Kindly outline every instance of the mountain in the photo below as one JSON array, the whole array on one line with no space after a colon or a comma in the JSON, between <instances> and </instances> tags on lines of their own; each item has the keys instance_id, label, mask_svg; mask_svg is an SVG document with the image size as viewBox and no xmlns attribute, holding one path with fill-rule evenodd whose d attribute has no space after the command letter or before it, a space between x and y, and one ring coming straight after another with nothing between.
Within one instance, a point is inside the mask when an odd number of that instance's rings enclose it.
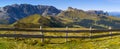
<instances>
[{"instance_id":1,"label":"mountain","mask_svg":"<svg viewBox=\"0 0 120 49\"><path fill-rule=\"evenodd\" d=\"M107 12L99 11L85 11L78 9L70 7L66 10L64 11L63 11L56 16L59 17L62 21L60 22L63 22L66 26L73 27L84 27L88 28L92 26L93 28L100 29L98 28L102 29L101 28L107 29L110 25L112 28L119 28L120 26L120 18L116 18L116 17L109 16Z\"/></svg>"},{"instance_id":2,"label":"mountain","mask_svg":"<svg viewBox=\"0 0 120 49\"><path fill-rule=\"evenodd\" d=\"M56 8L53 6L42 5L38 5L22 4L14 4L12 5L8 5L4 7L0 7L0 24L13 24L11 25L15 27L30 28L36 28L36 27L38 28L39 26L48 27L63 27L67 26L72 27L83 27L88 28L92 26L92 27L96 29L100 29L102 28L107 29L110 25L113 28L119 28L120 26L120 18L115 17L111 16L108 12L105 12L101 10L92 10L86 11L79 9L70 7L69 6L67 10L60 10Z\"/></svg>"},{"instance_id":3,"label":"mountain","mask_svg":"<svg viewBox=\"0 0 120 49\"><path fill-rule=\"evenodd\" d=\"M41 5L37 5L23 4L18 5L20 4L14 4L12 5L8 5L4 7L0 7L0 18L3 18L1 19L0 20L1 20L0 23L1 24L11 24L18 20L23 18L27 16L29 16L35 14L39 14L43 16L49 16L47 15L52 16L56 16L59 12L60 14L61 10L59 10L56 8L52 6ZM5 20L6 20L6 22L2 22Z\"/></svg>"},{"instance_id":4,"label":"mountain","mask_svg":"<svg viewBox=\"0 0 120 49\"><path fill-rule=\"evenodd\" d=\"M33 27L31 28L36 27L34 28L38 27L37 28L40 26L47 27L63 27L67 26L72 27L78 27L87 28L92 27L96 29L102 29L100 28L104 29L108 29L109 25L110 26L113 28L119 28L120 26L120 18L112 17L114 16L109 16L108 13L101 11L103 12L99 11L86 11L70 7L68 9L61 12L57 15L55 16L42 16L38 14L33 14L35 15L28 16L24 18L19 20L15 23L14 24L13 26L18 27L24 27L22 28L26 27L29 28Z\"/></svg>"}]
</instances>

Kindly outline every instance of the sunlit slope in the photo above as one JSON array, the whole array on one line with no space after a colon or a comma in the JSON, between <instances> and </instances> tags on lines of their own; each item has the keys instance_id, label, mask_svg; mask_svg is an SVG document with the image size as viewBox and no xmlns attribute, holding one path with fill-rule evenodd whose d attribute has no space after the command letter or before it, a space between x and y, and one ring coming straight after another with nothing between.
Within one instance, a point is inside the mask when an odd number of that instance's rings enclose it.
<instances>
[{"instance_id":1,"label":"sunlit slope","mask_svg":"<svg viewBox=\"0 0 120 49\"><path fill-rule=\"evenodd\" d=\"M13 24L13 26L18 27L22 27L35 28L39 28L39 26L48 27L62 27L61 21L60 23L57 19L56 19L53 17L48 16L44 17L37 14L36 14L29 16L18 21Z\"/></svg>"},{"instance_id":2,"label":"sunlit slope","mask_svg":"<svg viewBox=\"0 0 120 49\"><path fill-rule=\"evenodd\" d=\"M62 22L68 26L75 27L83 27L87 28L92 27L98 29L108 29L109 25L110 26L113 28L119 28L120 27L119 23L120 25L120 18L114 17L104 14L91 14L86 12L82 10L76 9L69 9L65 11L64 11L60 13L59 13L57 17L59 17L62 21L60 22Z\"/></svg>"}]
</instances>

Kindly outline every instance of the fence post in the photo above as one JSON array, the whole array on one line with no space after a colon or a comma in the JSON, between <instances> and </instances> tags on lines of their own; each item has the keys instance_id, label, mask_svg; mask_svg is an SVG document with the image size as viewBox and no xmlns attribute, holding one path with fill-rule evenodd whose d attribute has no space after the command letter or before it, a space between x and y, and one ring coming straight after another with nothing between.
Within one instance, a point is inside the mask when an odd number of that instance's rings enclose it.
<instances>
[{"instance_id":1,"label":"fence post","mask_svg":"<svg viewBox=\"0 0 120 49\"><path fill-rule=\"evenodd\" d=\"M14 27L14 34L16 34L16 27ZM16 35L15 38L16 39L17 39Z\"/></svg>"},{"instance_id":2,"label":"fence post","mask_svg":"<svg viewBox=\"0 0 120 49\"><path fill-rule=\"evenodd\" d=\"M41 31L42 38L41 39L42 44L44 41L44 33ZM42 31L42 26L40 26L40 31L41 29Z\"/></svg>"},{"instance_id":3,"label":"fence post","mask_svg":"<svg viewBox=\"0 0 120 49\"><path fill-rule=\"evenodd\" d=\"M16 34L16 30L14 30L14 34ZM16 29L15 26L14 29Z\"/></svg>"},{"instance_id":4,"label":"fence post","mask_svg":"<svg viewBox=\"0 0 120 49\"><path fill-rule=\"evenodd\" d=\"M92 36L92 29L91 25L89 29L90 31L90 39Z\"/></svg>"},{"instance_id":5,"label":"fence post","mask_svg":"<svg viewBox=\"0 0 120 49\"><path fill-rule=\"evenodd\" d=\"M112 31L110 31L109 34L110 34L110 38L112 38ZM113 27L109 27L109 30L113 29L111 28Z\"/></svg>"},{"instance_id":6,"label":"fence post","mask_svg":"<svg viewBox=\"0 0 120 49\"><path fill-rule=\"evenodd\" d=\"M67 43L68 39L68 27L66 25L66 38L65 40Z\"/></svg>"}]
</instances>

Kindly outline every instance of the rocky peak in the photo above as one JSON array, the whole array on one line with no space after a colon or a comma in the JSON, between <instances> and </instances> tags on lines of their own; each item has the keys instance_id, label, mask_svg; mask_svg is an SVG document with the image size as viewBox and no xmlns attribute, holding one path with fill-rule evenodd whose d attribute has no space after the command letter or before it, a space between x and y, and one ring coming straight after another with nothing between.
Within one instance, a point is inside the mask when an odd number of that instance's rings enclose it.
<instances>
[{"instance_id":1,"label":"rocky peak","mask_svg":"<svg viewBox=\"0 0 120 49\"><path fill-rule=\"evenodd\" d=\"M19 6L19 4L18 4L14 4L10 6L15 7Z\"/></svg>"},{"instance_id":2,"label":"rocky peak","mask_svg":"<svg viewBox=\"0 0 120 49\"><path fill-rule=\"evenodd\" d=\"M67 11L74 11L74 8L70 7L68 7Z\"/></svg>"},{"instance_id":3,"label":"rocky peak","mask_svg":"<svg viewBox=\"0 0 120 49\"><path fill-rule=\"evenodd\" d=\"M42 5L38 5L24 4L15 4L11 5L8 5L4 7L1 7L0 10L0 15L1 13L0 17L1 17L5 16L2 14L5 13L8 17L9 15L9 19L8 20L13 22L9 22L12 23L18 20L27 16L29 16L35 14L39 14L44 16L48 16L48 15L52 16L56 16L57 14L61 12L62 11L52 6Z\"/></svg>"},{"instance_id":4,"label":"rocky peak","mask_svg":"<svg viewBox=\"0 0 120 49\"><path fill-rule=\"evenodd\" d=\"M55 16L61 12L61 11L56 8L52 6L49 6L43 13L42 15L45 16L47 16L48 13L50 16Z\"/></svg>"},{"instance_id":5,"label":"rocky peak","mask_svg":"<svg viewBox=\"0 0 120 49\"><path fill-rule=\"evenodd\" d=\"M83 10L75 8L69 7L68 7L67 11L76 11L81 12L82 11L83 13Z\"/></svg>"}]
</instances>

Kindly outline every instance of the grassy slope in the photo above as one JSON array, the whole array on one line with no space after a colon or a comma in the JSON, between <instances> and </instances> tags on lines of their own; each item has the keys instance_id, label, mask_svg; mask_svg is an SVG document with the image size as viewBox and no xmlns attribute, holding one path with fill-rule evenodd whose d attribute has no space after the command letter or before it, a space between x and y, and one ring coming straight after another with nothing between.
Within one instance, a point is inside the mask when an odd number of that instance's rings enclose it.
<instances>
[{"instance_id":1,"label":"grassy slope","mask_svg":"<svg viewBox=\"0 0 120 49\"><path fill-rule=\"evenodd\" d=\"M114 28L118 28L120 25L119 26L120 22L120 18L118 18L110 16L99 15L99 16L95 14L88 14L83 11L79 11L75 10L77 11L64 11L60 13L57 17L58 17L62 18L60 19L64 21L60 21L63 22L65 24L70 25L74 27L84 27L89 28L87 27L94 26L92 27L97 29L102 28L106 29L109 27L107 26L112 26ZM90 21L91 21L91 22L90 23Z\"/></svg>"},{"instance_id":2,"label":"grassy slope","mask_svg":"<svg viewBox=\"0 0 120 49\"><path fill-rule=\"evenodd\" d=\"M110 37L103 38L91 39L69 39L69 41L67 42L65 42L65 39L60 39L62 38L57 39L53 39L49 38L50 39L45 39L45 43L41 43L41 42L40 38L32 39L33 38L29 38L23 39L25 38L21 39L23 38L0 38L0 49L116 49L120 48L120 41L119 43L120 39L119 38L120 36L115 36L117 37L113 37L111 40ZM45 33L45 35L54 35L52 36L60 35L64 36L66 34L60 33L53 33L55 34L51 33ZM32 33L34 32L16 32L18 33L22 34L20 33L29 34L27 33L35 34L36 32ZM74 35L75 36L80 36L83 34L78 34L74 33L72 34L68 34L72 36ZM7 31L3 31L5 32L0 32L1 33L6 34L10 32L10 30L9 32ZM60 28L54 28L54 30L58 30ZM50 30L50 29L53 30L51 28L47 28L46 31L47 29ZM72 28L69 29L73 29L77 30L78 29ZM41 33L39 32L37 32L38 34L37 35ZM13 32L11 32L11 33L15 33ZM63 29L62 27L61 30Z\"/></svg>"},{"instance_id":3,"label":"grassy slope","mask_svg":"<svg viewBox=\"0 0 120 49\"><path fill-rule=\"evenodd\" d=\"M35 14L30 16L29 16L18 21L11 25L14 26L20 27L24 27L28 28L26 27L31 28L39 28L39 26L48 27L62 27L62 23L57 19L59 18L47 16L45 17L38 15L40 14Z\"/></svg>"},{"instance_id":4,"label":"grassy slope","mask_svg":"<svg viewBox=\"0 0 120 49\"><path fill-rule=\"evenodd\" d=\"M50 42L48 42L44 44L41 43L39 39L24 39L26 40L22 39L23 40L18 39L14 40L16 39L0 39L1 40L0 43L0 49L119 49L120 47L120 42L118 41L120 41L119 37L115 37L117 38L109 39L110 38L102 39L90 39L92 40L88 39L79 39L75 41L76 40L67 42L59 43L60 42L56 43L53 42L57 40L51 41L55 44L50 44ZM63 38L62 40L64 40Z\"/></svg>"},{"instance_id":5,"label":"grassy slope","mask_svg":"<svg viewBox=\"0 0 120 49\"><path fill-rule=\"evenodd\" d=\"M12 25L12 26L23 27L33 27L31 28L35 27L35 28L40 26L41 25L45 24L49 24L49 20L48 19L41 16L37 14L35 14L30 16L29 16L18 21L13 24ZM41 23L39 22L42 21Z\"/></svg>"},{"instance_id":6,"label":"grassy slope","mask_svg":"<svg viewBox=\"0 0 120 49\"><path fill-rule=\"evenodd\" d=\"M34 15L32 15L28 17L24 18L19 21L18 22L25 23L35 23L33 24L39 23L38 20L42 17L40 15L36 14ZM27 18L27 19L26 20L26 18ZM16 23L17 23L17 22L16 22Z\"/></svg>"}]
</instances>

